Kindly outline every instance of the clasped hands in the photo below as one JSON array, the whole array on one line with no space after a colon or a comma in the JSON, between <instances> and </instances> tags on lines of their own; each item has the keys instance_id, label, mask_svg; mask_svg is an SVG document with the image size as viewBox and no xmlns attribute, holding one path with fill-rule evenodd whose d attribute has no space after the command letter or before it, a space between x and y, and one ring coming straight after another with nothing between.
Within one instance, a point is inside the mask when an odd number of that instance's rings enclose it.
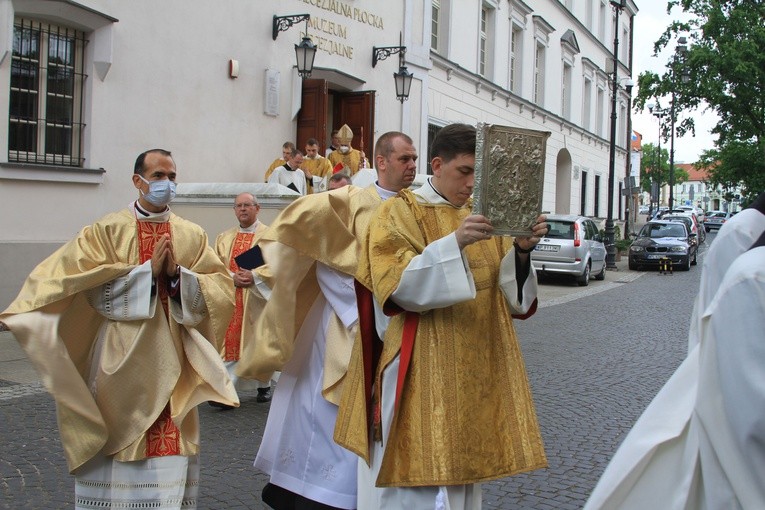
<instances>
[{"instance_id":1,"label":"clasped hands","mask_svg":"<svg viewBox=\"0 0 765 510\"><path fill-rule=\"evenodd\" d=\"M457 229L455 233L460 250L469 245L482 240L486 240L491 238L494 228L486 217L482 215L471 215L466 217ZM540 215L532 227L532 236L526 237L516 237L515 242L519 245L521 249L528 250L532 249L548 231L548 227L546 223L546 215Z\"/></svg>"},{"instance_id":2,"label":"clasped hands","mask_svg":"<svg viewBox=\"0 0 765 510\"><path fill-rule=\"evenodd\" d=\"M170 278L176 277L179 272L179 267L175 260L172 244L169 234L163 234L155 244L151 259L152 275L155 279L164 272Z\"/></svg>"},{"instance_id":3,"label":"clasped hands","mask_svg":"<svg viewBox=\"0 0 765 510\"><path fill-rule=\"evenodd\" d=\"M252 272L249 270L239 268L233 275L233 279L235 287L248 287L254 285L254 278Z\"/></svg>"}]
</instances>

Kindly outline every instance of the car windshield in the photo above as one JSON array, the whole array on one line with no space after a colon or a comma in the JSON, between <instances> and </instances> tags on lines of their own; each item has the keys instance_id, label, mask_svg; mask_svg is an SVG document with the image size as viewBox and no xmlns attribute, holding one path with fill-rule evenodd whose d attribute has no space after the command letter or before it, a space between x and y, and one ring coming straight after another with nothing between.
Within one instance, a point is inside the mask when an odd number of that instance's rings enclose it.
<instances>
[{"instance_id":1,"label":"car windshield","mask_svg":"<svg viewBox=\"0 0 765 510\"><path fill-rule=\"evenodd\" d=\"M686 237L685 227L679 223L674 224L670 223L668 224L651 224L644 227L643 235L647 237L653 238L676 237Z\"/></svg>"},{"instance_id":2,"label":"car windshield","mask_svg":"<svg viewBox=\"0 0 765 510\"><path fill-rule=\"evenodd\" d=\"M671 221L681 222L685 223L689 228L691 228L693 224L691 218L686 216L669 216L669 215L662 218Z\"/></svg>"},{"instance_id":3,"label":"car windshield","mask_svg":"<svg viewBox=\"0 0 765 510\"><path fill-rule=\"evenodd\" d=\"M552 220L547 219L548 228L548 232L545 237L561 239L567 239L571 240L574 239L574 224L571 222Z\"/></svg>"}]
</instances>

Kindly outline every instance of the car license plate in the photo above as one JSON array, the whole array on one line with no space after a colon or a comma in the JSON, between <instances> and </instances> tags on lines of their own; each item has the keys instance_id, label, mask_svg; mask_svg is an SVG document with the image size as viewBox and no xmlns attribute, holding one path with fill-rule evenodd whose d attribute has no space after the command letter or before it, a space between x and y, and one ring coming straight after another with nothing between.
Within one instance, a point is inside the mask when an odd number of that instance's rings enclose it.
<instances>
[{"instance_id":1,"label":"car license plate","mask_svg":"<svg viewBox=\"0 0 765 510\"><path fill-rule=\"evenodd\" d=\"M536 251L544 251L555 252L559 251L559 246L557 245L547 245L539 244L535 247Z\"/></svg>"},{"instance_id":2,"label":"car license plate","mask_svg":"<svg viewBox=\"0 0 765 510\"><path fill-rule=\"evenodd\" d=\"M660 259L664 257L664 255L658 254L650 254L646 257L651 260L656 260Z\"/></svg>"}]
</instances>

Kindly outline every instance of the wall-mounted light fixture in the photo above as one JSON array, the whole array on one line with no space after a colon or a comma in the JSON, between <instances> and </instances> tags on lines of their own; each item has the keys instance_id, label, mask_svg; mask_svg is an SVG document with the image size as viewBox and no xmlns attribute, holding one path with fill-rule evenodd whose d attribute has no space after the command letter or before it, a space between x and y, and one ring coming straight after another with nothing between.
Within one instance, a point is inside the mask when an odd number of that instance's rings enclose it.
<instances>
[{"instance_id":1,"label":"wall-mounted light fixture","mask_svg":"<svg viewBox=\"0 0 765 510\"><path fill-rule=\"evenodd\" d=\"M409 73L404 63L404 58L406 50L406 46L400 45L399 46L379 47L373 47L373 52L372 67L376 67L377 62L385 59L392 55L399 54L399 71L394 73L394 77L397 99L403 103L409 96L413 78L413 74Z\"/></svg>"},{"instance_id":2,"label":"wall-mounted light fixture","mask_svg":"<svg viewBox=\"0 0 765 510\"><path fill-rule=\"evenodd\" d=\"M273 40L276 40L279 32L287 30L297 23L304 21L306 22L306 29L305 34L300 44L295 44L295 49L298 74L304 79L310 77L313 67L317 48L308 36L308 23L310 19L310 14L299 14L301 15L273 16L272 35Z\"/></svg>"}]
</instances>

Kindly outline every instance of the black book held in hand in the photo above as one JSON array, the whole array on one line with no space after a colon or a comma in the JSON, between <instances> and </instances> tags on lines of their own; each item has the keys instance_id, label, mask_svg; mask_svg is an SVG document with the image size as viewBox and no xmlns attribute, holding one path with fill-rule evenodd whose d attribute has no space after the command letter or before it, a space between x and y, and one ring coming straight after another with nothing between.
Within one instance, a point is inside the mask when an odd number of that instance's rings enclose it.
<instances>
[{"instance_id":1,"label":"black book held in hand","mask_svg":"<svg viewBox=\"0 0 765 510\"><path fill-rule=\"evenodd\" d=\"M265 264L260 247L256 245L252 248L235 257L235 260L238 266L242 269L252 270Z\"/></svg>"}]
</instances>

